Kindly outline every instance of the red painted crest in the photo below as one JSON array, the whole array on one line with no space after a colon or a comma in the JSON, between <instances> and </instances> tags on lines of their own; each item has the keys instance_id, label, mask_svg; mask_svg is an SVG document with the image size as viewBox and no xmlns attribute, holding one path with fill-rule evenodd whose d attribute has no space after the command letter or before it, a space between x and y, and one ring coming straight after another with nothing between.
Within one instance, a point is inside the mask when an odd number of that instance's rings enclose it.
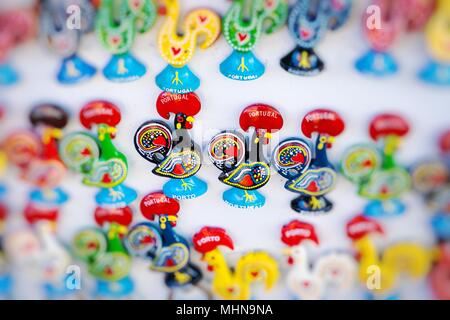
<instances>
[{"instance_id":1,"label":"red painted crest","mask_svg":"<svg viewBox=\"0 0 450 320\"><path fill-rule=\"evenodd\" d=\"M306 114L303 119L301 125L301 129L304 135L311 139L313 133L323 134L335 137L339 135L343 132L345 128L345 124L343 120L338 113L328 109L316 109Z\"/></svg>"},{"instance_id":2,"label":"red painted crest","mask_svg":"<svg viewBox=\"0 0 450 320\"><path fill-rule=\"evenodd\" d=\"M234 249L234 245L232 240L227 234L225 229L216 227L204 227L193 236L193 243L195 250L203 254L211 251L215 249L219 246L225 246L231 249Z\"/></svg>"},{"instance_id":3,"label":"red painted crest","mask_svg":"<svg viewBox=\"0 0 450 320\"><path fill-rule=\"evenodd\" d=\"M98 225L102 226L106 223L116 223L123 226L128 226L132 223L133 213L130 207L127 206L122 208L106 208L98 207L96 208L94 217Z\"/></svg>"},{"instance_id":4,"label":"red painted crest","mask_svg":"<svg viewBox=\"0 0 450 320\"><path fill-rule=\"evenodd\" d=\"M40 221L43 221L56 222L58 218L59 214L59 213L58 209L52 209L40 208L37 206L32 205L34 204L28 204L24 211L24 216L26 220L27 220L29 224L34 224Z\"/></svg>"},{"instance_id":5,"label":"red painted crest","mask_svg":"<svg viewBox=\"0 0 450 320\"><path fill-rule=\"evenodd\" d=\"M401 137L405 136L409 132L410 128L408 122L402 117L398 115L392 114L380 114L374 118L371 122L369 131L370 135L374 140L378 140L379 138L384 137L390 135L395 135Z\"/></svg>"},{"instance_id":6,"label":"red painted crest","mask_svg":"<svg viewBox=\"0 0 450 320\"><path fill-rule=\"evenodd\" d=\"M239 121L241 129L245 131L248 131L250 127L254 127L256 131L259 138L263 138L266 133L273 133L279 131L283 126L283 118L280 112L276 109L269 105L263 104L254 104L245 108L241 113ZM265 143L269 142L265 138Z\"/></svg>"},{"instance_id":7,"label":"red painted crest","mask_svg":"<svg viewBox=\"0 0 450 320\"><path fill-rule=\"evenodd\" d=\"M312 241L317 244L319 244L319 240L315 232L314 226L308 223L302 222L298 220L293 220L287 224L282 227L281 234L281 241L289 246L293 246L300 245L303 241L308 240Z\"/></svg>"},{"instance_id":8,"label":"red painted crest","mask_svg":"<svg viewBox=\"0 0 450 320\"><path fill-rule=\"evenodd\" d=\"M358 215L347 223L346 229L347 235L350 239L354 240L358 240L369 234L374 233L384 234L384 231L380 224L373 219L368 218L362 215Z\"/></svg>"},{"instance_id":9,"label":"red painted crest","mask_svg":"<svg viewBox=\"0 0 450 320\"><path fill-rule=\"evenodd\" d=\"M87 104L81 109L80 114L80 120L83 126L88 129L91 129L93 125L105 124L109 126L114 127L120 123L121 119L121 114L119 109L116 105L112 103L107 101L100 101L93 101Z\"/></svg>"},{"instance_id":10,"label":"red painted crest","mask_svg":"<svg viewBox=\"0 0 450 320\"><path fill-rule=\"evenodd\" d=\"M201 109L201 102L199 98L195 93L181 94L174 94L167 92L163 92L158 96L156 105L158 113L162 118L169 119L170 117L170 113L182 113L188 116L193 116L199 113Z\"/></svg>"},{"instance_id":11,"label":"red painted crest","mask_svg":"<svg viewBox=\"0 0 450 320\"><path fill-rule=\"evenodd\" d=\"M177 215L180 209L180 205L177 200L166 196L163 192L155 192L147 195L141 200L140 207L143 216L147 219L153 221L155 218L155 216L162 215Z\"/></svg>"}]
</instances>

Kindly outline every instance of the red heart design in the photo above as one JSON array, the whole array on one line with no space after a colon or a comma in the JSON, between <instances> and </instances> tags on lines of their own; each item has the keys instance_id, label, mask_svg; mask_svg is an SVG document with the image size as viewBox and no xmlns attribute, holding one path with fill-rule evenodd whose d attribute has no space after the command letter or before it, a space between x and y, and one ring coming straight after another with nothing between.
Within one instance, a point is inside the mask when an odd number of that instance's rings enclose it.
<instances>
[{"instance_id":1,"label":"red heart design","mask_svg":"<svg viewBox=\"0 0 450 320\"><path fill-rule=\"evenodd\" d=\"M157 138L153 140L153 144L157 146L166 146L166 142L167 142L165 138L162 136L158 136Z\"/></svg>"},{"instance_id":2,"label":"red heart design","mask_svg":"<svg viewBox=\"0 0 450 320\"><path fill-rule=\"evenodd\" d=\"M109 173L105 173L102 178L102 182L105 183L110 183L112 180L111 175L110 177Z\"/></svg>"},{"instance_id":3,"label":"red heart design","mask_svg":"<svg viewBox=\"0 0 450 320\"><path fill-rule=\"evenodd\" d=\"M313 192L317 192L319 189L317 185L316 181L312 181L312 183L311 181L307 188L308 191Z\"/></svg>"},{"instance_id":4,"label":"red heart design","mask_svg":"<svg viewBox=\"0 0 450 320\"><path fill-rule=\"evenodd\" d=\"M174 266L175 264L172 258L169 258L167 261L166 266Z\"/></svg>"},{"instance_id":5,"label":"red heart design","mask_svg":"<svg viewBox=\"0 0 450 320\"><path fill-rule=\"evenodd\" d=\"M173 173L177 175L183 174L185 171L181 164L176 164L173 170Z\"/></svg>"},{"instance_id":6,"label":"red heart design","mask_svg":"<svg viewBox=\"0 0 450 320\"><path fill-rule=\"evenodd\" d=\"M86 148L85 149L81 151L81 155L86 156L90 156L91 154L91 153L90 149Z\"/></svg>"},{"instance_id":7,"label":"red heart design","mask_svg":"<svg viewBox=\"0 0 450 320\"><path fill-rule=\"evenodd\" d=\"M148 236L146 236L144 237L140 240L141 245L142 244L148 244L153 242L153 241L152 237Z\"/></svg>"},{"instance_id":8,"label":"red heart design","mask_svg":"<svg viewBox=\"0 0 450 320\"><path fill-rule=\"evenodd\" d=\"M111 267L110 268L109 266L104 269L104 270L107 275L112 275L114 273Z\"/></svg>"},{"instance_id":9,"label":"red heart design","mask_svg":"<svg viewBox=\"0 0 450 320\"><path fill-rule=\"evenodd\" d=\"M207 17L205 16L199 16L199 19L202 24L207 20Z\"/></svg>"},{"instance_id":10,"label":"red heart design","mask_svg":"<svg viewBox=\"0 0 450 320\"><path fill-rule=\"evenodd\" d=\"M365 168L370 167L372 166L372 161L371 160L367 160L363 162L363 167L367 167Z\"/></svg>"},{"instance_id":11,"label":"red heart design","mask_svg":"<svg viewBox=\"0 0 450 320\"><path fill-rule=\"evenodd\" d=\"M227 291L230 293L233 293L234 292L234 288L230 287L228 289L227 287Z\"/></svg>"},{"instance_id":12,"label":"red heart design","mask_svg":"<svg viewBox=\"0 0 450 320\"><path fill-rule=\"evenodd\" d=\"M93 242L91 242L87 244L87 248L90 249L95 249L97 248L97 244Z\"/></svg>"},{"instance_id":13,"label":"red heart design","mask_svg":"<svg viewBox=\"0 0 450 320\"><path fill-rule=\"evenodd\" d=\"M308 288L310 285L311 284L310 281L304 280L306 281L302 281L304 282L302 283L304 287Z\"/></svg>"},{"instance_id":14,"label":"red heart design","mask_svg":"<svg viewBox=\"0 0 450 320\"><path fill-rule=\"evenodd\" d=\"M251 272L252 277L256 278L259 274L259 272Z\"/></svg>"},{"instance_id":15,"label":"red heart design","mask_svg":"<svg viewBox=\"0 0 450 320\"><path fill-rule=\"evenodd\" d=\"M111 42L116 45L119 44L121 40L120 37L116 36L112 36L114 37L111 37Z\"/></svg>"},{"instance_id":16,"label":"red heart design","mask_svg":"<svg viewBox=\"0 0 450 320\"><path fill-rule=\"evenodd\" d=\"M299 153L297 154L296 155L292 157L292 161L296 163L303 163L305 160L305 158L303 154Z\"/></svg>"},{"instance_id":17,"label":"red heart design","mask_svg":"<svg viewBox=\"0 0 450 320\"><path fill-rule=\"evenodd\" d=\"M233 147L231 148L229 148L225 149L224 153L229 156L234 157L236 157L238 154L238 152L237 148Z\"/></svg>"},{"instance_id":18,"label":"red heart design","mask_svg":"<svg viewBox=\"0 0 450 320\"><path fill-rule=\"evenodd\" d=\"M246 34L238 33L238 37L240 42L242 42L246 40L248 36L248 34Z\"/></svg>"},{"instance_id":19,"label":"red heart design","mask_svg":"<svg viewBox=\"0 0 450 320\"><path fill-rule=\"evenodd\" d=\"M175 48L173 47L171 48L173 55L177 56L181 51L181 48Z\"/></svg>"},{"instance_id":20,"label":"red heart design","mask_svg":"<svg viewBox=\"0 0 450 320\"><path fill-rule=\"evenodd\" d=\"M250 187L248 186L253 186L254 184L253 180L251 179L250 175L246 174L248 175L245 175L243 179L241 180L240 185Z\"/></svg>"},{"instance_id":21,"label":"red heart design","mask_svg":"<svg viewBox=\"0 0 450 320\"><path fill-rule=\"evenodd\" d=\"M301 37L305 39L309 39L309 38L311 34L311 32L309 30L305 29L301 29L300 31Z\"/></svg>"}]
</instances>

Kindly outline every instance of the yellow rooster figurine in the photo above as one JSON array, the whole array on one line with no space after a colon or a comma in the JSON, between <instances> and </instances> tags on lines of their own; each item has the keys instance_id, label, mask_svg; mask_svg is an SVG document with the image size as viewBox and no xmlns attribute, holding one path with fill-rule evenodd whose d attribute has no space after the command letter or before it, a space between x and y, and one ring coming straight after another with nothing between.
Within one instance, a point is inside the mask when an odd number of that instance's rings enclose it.
<instances>
[{"instance_id":1,"label":"yellow rooster figurine","mask_svg":"<svg viewBox=\"0 0 450 320\"><path fill-rule=\"evenodd\" d=\"M399 299L396 293L399 287L399 282L400 276L406 275L411 278L418 279L425 277L428 273L432 260L432 252L422 245L406 242L395 244L385 249L381 254L370 235L373 233L383 234L384 232L381 226L374 220L365 216L359 215L352 219L347 225L347 235L353 242L359 262L359 279L361 283L365 284L369 292L369 298Z\"/></svg>"},{"instance_id":2,"label":"yellow rooster figurine","mask_svg":"<svg viewBox=\"0 0 450 320\"><path fill-rule=\"evenodd\" d=\"M166 19L159 34L158 41L159 50L162 57L169 65L156 77L156 83L161 90L179 94L183 94L192 92L199 88L200 82L199 78L192 73L187 65L193 56L197 45L203 49L210 47L219 37L221 30L221 19L216 13L208 9L197 9L188 14L184 21L181 35L178 26L180 15L179 0L163 0L162 3L166 10Z\"/></svg>"},{"instance_id":3,"label":"yellow rooster figurine","mask_svg":"<svg viewBox=\"0 0 450 320\"><path fill-rule=\"evenodd\" d=\"M265 252L251 252L246 254L238 261L234 270L229 267L223 254L218 247L223 246L233 249L234 247L233 242L224 229L215 227L203 227L199 232L194 235L193 240L195 250L203 254L203 259L208 265L208 270L214 272L214 277L212 283L213 290L221 299L230 300L247 300L251 298L251 284L258 282L263 282L266 290L271 289L274 285L279 277L278 264L270 255Z\"/></svg>"}]
</instances>

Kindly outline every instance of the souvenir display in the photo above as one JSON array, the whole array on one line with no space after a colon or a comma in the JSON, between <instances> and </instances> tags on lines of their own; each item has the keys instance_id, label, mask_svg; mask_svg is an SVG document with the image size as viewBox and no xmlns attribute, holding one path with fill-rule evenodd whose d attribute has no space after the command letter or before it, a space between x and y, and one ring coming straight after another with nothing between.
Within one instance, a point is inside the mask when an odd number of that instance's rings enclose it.
<instances>
[{"instance_id":1,"label":"souvenir display","mask_svg":"<svg viewBox=\"0 0 450 320\"><path fill-rule=\"evenodd\" d=\"M450 40L450 32L448 26L450 22L450 2L445 0L439 0L439 5L426 27L425 34L428 50L431 57L431 62L421 71L419 75L421 79L432 84L445 85L450 85L450 51L448 48L448 44Z\"/></svg>"},{"instance_id":2,"label":"souvenir display","mask_svg":"<svg viewBox=\"0 0 450 320\"><path fill-rule=\"evenodd\" d=\"M188 131L193 128L194 116L201 110L201 101L195 93L181 94L174 94L167 92L162 92L158 98L157 105L158 114L165 119L169 119L172 113L174 116L174 130L175 138L172 134L172 128L165 123L157 120L148 121L141 125L135 134L134 140L135 148L142 157L148 161L157 165L152 172L157 175L170 178L170 179L163 187L163 191L168 197L180 199L192 199L202 195L207 191L207 184L203 181L195 176L201 167L202 159L200 148L192 139Z\"/></svg>"},{"instance_id":3,"label":"souvenir display","mask_svg":"<svg viewBox=\"0 0 450 320\"><path fill-rule=\"evenodd\" d=\"M252 52L263 33L267 34L271 34L284 26L288 13L288 5L287 0L234 0L230 8L223 19L223 32L226 40L233 50L232 54L220 64L220 72L225 76L234 80L245 81L254 80L262 76L265 71L265 66Z\"/></svg>"},{"instance_id":4,"label":"souvenir display","mask_svg":"<svg viewBox=\"0 0 450 320\"><path fill-rule=\"evenodd\" d=\"M279 277L278 265L275 259L264 251L255 251L244 254L238 261L235 268L230 268L225 258L224 253L218 248L222 245L232 250L235 248L232 240L224 229L215 227L203 227L200 231L195 234L192 239L195 250L203 255L202 259L208 266L208 270L214 273L212 284L213 291L220 299L231 300L249 300L252 296L252 285L258 283L263 283L266 290L270 290L276 283Z\"/></svg>"},{"instance_id":5,"label":"souvenir display","mask_svg":"<svg viewBox=\"0 0 450 320\"><path fill-rule=\"evenodd\" d=\"M144 196L141 202L140 207L143 217L152 222L143 222L132 226L127 235L124 242L130 254L146 259L150 261L150 269L156 271L165 273L165 283L170 291L169 299L173 299L175 289L194 286L205 292L208 298L210 293L198 285L202 278L202 274L198 267L193 264L190 260L190 248L186 239L174 231L178 218L178 213L180 209L180 205L177 200L167 197L163 192L155 192Z\"/></svg>"},{"instance_id":6,"label":"souvenir display","mask_svg":"<svg viewBox=\"0 0 450 320\"><path fill-rule=\"evenodd\" d=\"M214 136L209 143L208 148L209 158L213 163L221 172L219 179L223 184L233 187L223 193L223 200L228 204L237 208L261 208L265 203L265 197L256 190L266 185L270 178L270 163L265 154L264 146L268 145L273 133L279 131L283 126L283 118L279 111L273 107L265 104L254 104L245 108L240 115L239 123L242 130L247 132L253 127L253 132L250 139L244 137L241 133L231 130L224 131Z\"/></svg>"},{"instance_id":7,"label":"souvenir display","mask_svg":"<svg viewBox=\"0 0 450 320\"><path fill-rule=\"evenodd\" d=\"M338 113L327 109L316 109L306 114L301 123L301 129L304 135L312 140L311 144L314 145L314 151L312 151L309 143L302 139L296 138L291 138L281 142L275 149L273 153L273 164L282 177L288 179L285 185L286 190L300 194L299 197L291 201L291 208L298 212L327 212L331 210L333 205L325 196L334 188L337 179L337 175L333 166L328 160L327 149L331 148L336 136L340 135L346 126Z\"/></svg>"},{"instance_id":8,"label":"souvenir display","mask_svg":"<svg viewBox=\"0 0 450 320\"><path fill-rule=\"evenodd\" d=\"M358 272L360 281L368 291L368 298L399 299L397 292L401 286L401 281L407 276L414 279L423 279L428 273L430 269L432 260L432 252L422 245L409 242L398 243L388 246L383 252L379 252L378 248L375 244L373 235L379 234L383 235L384 231L381 225L374 220L365 216L359 215L349 221L346 227L347 235L351 239L359 261L359 268Z\"/></svg>"},{"instance_id":9,"label":"souvenir display","mask_svg":"<svg viewBox=\"0 0 450 320\"><path fill-rule=\"evenodd\" d=\"M392 114L380 114L371 121L369 130L371 138L379 145L367 144L357 144L351 147L345 152L341 162L341 170L344 176L358 186L358 192L361 196L370 200L364 210L364 214L372 217L395 216L401 214L405 211L405 206L398 198L409 190L411 185L411 179L407 170L396 162L395 156L401 143L402 139L409 131L409 125L405 119L398 115Z\"/></svg>"},{"instance_id":10,"label":"souvenir display","mask_svg":"<svg viewBox=\"0 0 450 320\"><path fill-rule=\"evenodd\" d=\"M191 11L185 18L181 29L178 25L180 17L180 6L178 0L161 0L166 10L166 17L158 36L158 45L161 56L169 64L156 78L156 83L161 90L178 94L184 94L196 91L200 85L200 80L190 69L187 65L194 55L197 45L203 49L207 49L216 41L220 34L220 17L215 13L208 9L198 9Z\"/></svg>"},{"instance_id":11,"label":"souvenir display","mask_svg":"<svg viewBox=\"0 0 450 320\"><path fill-rule=\"evenodd\" d=\"M288 22L289 31L296 43L296 48L283 58L280 62L281 67L292 74L303 76L309 76L316 75L324 69L325 65L319 56L315 53L314 48L324 37L328 30L336 30L345 24L350 14L352 4L352 0L341 0L337 1L321 0L298 0L289 13Z\"/></svg>"},{"instance_id":12,"label":"souvenir display","mask_svg":"<svg viewBox=\"0 0 450 320\"><path fill-rule=\"evenodd\" d=\"M82 36L93 29L95 12L89 0L41 0L40 28L41 36L48 48L62 58L62 62L57 74L57 80L63 84L73 84L87 80L94 76L97 69L79 57L78 52ZM80 20L77 26L74 21L72 25L69 21L70 13L69 6L77 6L80 11Z\"/></svg>"},{"instance_id":13,"label":"souvenir display","mask_svg":"<svg viewBox=\"0 0 450 320\"><path fill-rule=\"evenodd\" d=\"M10 53L14 48L16 46L26 41L34 36L36 31L36 16L33 8L34 2L32 0L28 1L18 1L17 6L3 11L0 9L0 85L11 85L15 83L19 80L19 74L15 69L8 61Z\"/></svg>"},{"instance_id":14,"label":"souvenir display","mask_svg":"<svg viewBox=\"0 0 450 320\"><path fill-rule=\"evenodd\" d=\"M154 0L138 0L128 1L102 0L99 5L95 23L97 35L101 43L112 55L110 60L103 70L104 76L109 80L117 82L127 82L136 80L140 78L146 73L146 66L133 56L130 52L138 34L142 34L148 31L153 25L156 18L157 12Z\"/></svg>"},{"instance_id":15,"label":"souvenir display","mask_svg":"<svg viewBox=\"0 0 450 320\"><path fill-rule=\"evenodd\" d=\"M322 299L327 297L330 291L343 291L352 288L355 282L357 274L357 267L356 262L351 254L347 253L334 251L321 255L312 263L309 255L308 244L312 244L319 245L319 239L316 233L313 225L296 220L294 220L283 226L281 230L281 241L288 246L283 252L288 256L288 264L291 266L286 279L286 284L290 291L298 298L304 300Z\"/></svg>"}]
</instances>

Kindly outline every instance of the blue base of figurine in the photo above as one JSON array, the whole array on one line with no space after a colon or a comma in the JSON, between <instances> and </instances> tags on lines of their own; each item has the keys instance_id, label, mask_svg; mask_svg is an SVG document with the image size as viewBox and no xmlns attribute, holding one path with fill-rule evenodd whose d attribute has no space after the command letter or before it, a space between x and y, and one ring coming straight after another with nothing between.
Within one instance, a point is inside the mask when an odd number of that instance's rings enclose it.
<instances>
[{"instance_id":1,"label":"blue base of figurine","mask_svg":"<svg viewBox=\"0 0 450 320\"><path fill-rule=\"evenodd\" d=\"M128 187L122 184L110 189L101 189L101 191L96 194L95 199L97 204L101 207L120 208L128 206L132 202L137 198L137 193L135 190Z\"/></svg>"},{"instance_id":2,"label":"blue base of figurine","mask_svg":"<svg viewBox=\"0 0 450 320\"><path fill-rule=\"evenodd\" d=\"M442 86L450 85L450 65L440 64L432 61L419 73L419 77L424 81L432 84L439 85L444 85Z\"/></svg>"},{"instance_id":3,"label":"blue base of figurine","mask_svg":"<svg viewBox=\"0 0 450 320\"><path fill-rule=\"evenodd\" d=\"M174 66L168 65L164 70L157 75L156 80L156 84L161 90L176 94L185 94L190 93L195 91L199 88L200 84L200 79L191 71L187 65L179 68Z\"/></svg>"},{"instance_id":4,"label":"blue base of figurine","mask_svg":"<svg viewBox=\"0 0 450 320\"><path fill-rule=\"evenodd\" d=\"M63 59L62 64L59 70L57 75L57 79L60 83L69 85L79 83L83 81L87 80L93 77L96 72L96 68L82 60L82 59L75 54L67 58Z\"/></svg>"},{"instance_id":5,"label":"blue base of figurine","mask_svg":"<svg viewBox=\"0 0 450 320\"><path fill-rule=\"evenodd\" d=\"M447 213L438 213L432 218L431 222L434 232L436 236L439 240L449 241L450 239L450 215Z\"/></svg>"},{"instance_id":6,"label":"blue base of figurine","mask_svg":"<svg viewBox=\"0 0 450 320\"><path fill-rule=\"evenodd\" d=\"M241 52L234 50L230 56L220 64L220 70L223 75L229 78L234 80L245 81L255 80L259 78L263 75L265 71L265 67L256 57L252 52Z\"/></svg>"},{"instance_id":7,"label":"blue base of figurine","mask_svg":"<svg viewBox=\"0 0 450 320\"><path fill-rule=\"evenodd\" d=\"M46 192L39 189L35 189L30 192L30 198L31 202L41 205L51 207L60 206L67 202L69 198L67 194L63 190L59 188L55 188Z\"/></svg>"},{"instance_id":8,"label":"blue base of figurine","mask_svg":"<svg viewBox=\"0 0 450 320\"><path fill-rule=\"evenodd\" d=\"M169 197L174 198L179 200L192 199L196 198L206 193L207 189L207 183L200 179L194 176L186 179L171 179L166 183L164 184L163 189L164 194Z\"/></svg>"},{"instance_id":9,"label":"blue base of figurine","mask_svg":"<svg viewBox=\"0 0 450 320\"><path fill-rule=\"evenodd\" d=\"M76 290L72 290L66 287L66 284L64 280L59 287L58 287L51 283L45 283L44 286L45 295L48 300L60 300L68 297L74 294Z\"/></svg>"},{"instance_id":10,"label":"blue base of figurine","mask_svg":"<svg viewBox=\"0 0 450 320\"><path fill-rule=\"evenodd\" d=\"M404 204L398 199L394 199L392 200L388 200L384 201L376 200L369 202L366 206L364 210L364 215L370 217L378 218L383 217L399 216L399 215L403 214L406 208Z\"/></svg>"},{"instance_id":11,"label":"blue base of figurine","mask_svg":"<svg viewBox=\"0 0 450 320\"><path fill-rule=\"evenodd\" d=\"M11 294L13 281L11 275L9 274L3 274L1 275L0 276L0 297L4 298L10 295Z\"/></svg>"},{"instance_id":12,"label":"blue base of figurine","mask_svg":"<svg viewBox=\"0 0 450 320\"><path fill-rule=\"evenodd\" d=\"M311 197L309 196L302 195L291 201L291 208L295 211L300 213L304 212L305 213L325 213L330 211L333 207L333 205L329 200L322 196L316 196L317 200L320 202L320 206L321 207L317 208L312 207L311 202Z\"/></svg>"},{"instance_id":13,"label":"blue base of figurine","mask_svg":"<svg viewBox=\"0 0 450 320\"><path fill-rule=\"evenodd\" d=\"M106 299L124 299L128 297L133 293L134 289L134 284L130 277L125 278L114 282L109 281L97 280L97 286L94 295Z\"/></svg>"},{"instance_id":14,"label":"blue base of figurine","mask_svg":"<svg viewBox=\"0 0 450 320\"><path fill-rule=\"evenodd\" d=\"M115 82L129 82L134 81L140 78L145 75L146 71L146 66L140 62L129 53L126 53L118 55L113 55L103 71L104 76L109 80Z\"/></svg>"},{"instance_id":15,"label":"blue base of figurine","mask_svg":"<svg viewBox=\"0 0 450 320\"><path fill-rule=\"evenodd\" d=\"M355 64L356 69L362 73L369 74L381 77L391 75L397 72L398 68L397 64L393 57L388 53L377 52L371 49L369 52L359 59L357 61Z\"/></svg>"},{"instance_id":16,"label":"blue base of figurine","mask_svg":"<svg viewBox=\"0 0 450 320\"><path fill-rule=\"evenodd\" d=\"M255 190L251 190L247 191L241 189L235 188L231 188L223 193L223 200L228 204L233 207L241 209L255 208L254 209L263 207L265 203L265 198L262 194Z\"/></svg>"},{"instance_id":17,"label":"blue base of figurine","mask_svg":"<svg viewBox=\"0 0 450 320\"><path fill-rule=\"evenodd\" d=\"M6 63L0 63L0 85L11 85L17 83L19 79L18 75L11 65Z\"/></svg>"}]
</instances>

